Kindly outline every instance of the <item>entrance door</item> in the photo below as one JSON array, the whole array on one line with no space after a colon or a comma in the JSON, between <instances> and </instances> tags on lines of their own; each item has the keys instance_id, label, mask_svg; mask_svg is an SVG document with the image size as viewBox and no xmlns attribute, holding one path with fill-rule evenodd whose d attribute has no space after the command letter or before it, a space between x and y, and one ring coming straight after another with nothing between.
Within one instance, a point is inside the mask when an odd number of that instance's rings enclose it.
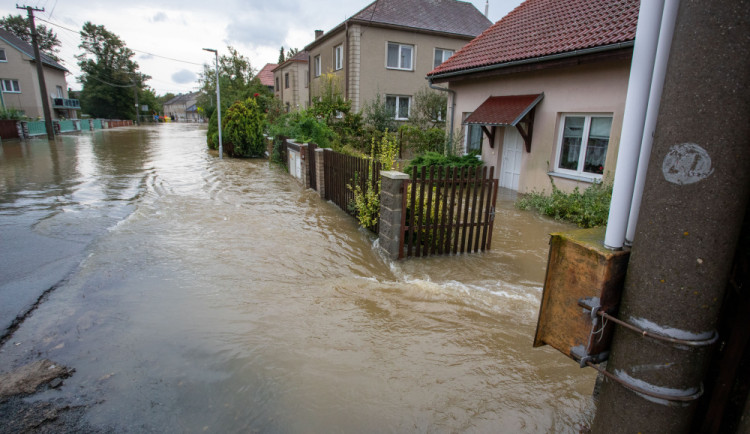
<instances>
[{"instance_id":1,"label":"entrance door","mask_svg":"<svg viewBox=\"0 0 750 434\"><path fill-rule=\"evenodd\" d=\"M522 162L523 150L523 139L515 127L508 126L503 129L505 129L503 145L502 158L500 177L500 186L514 190L518 190Z\"/></svg>"}]
</instances>

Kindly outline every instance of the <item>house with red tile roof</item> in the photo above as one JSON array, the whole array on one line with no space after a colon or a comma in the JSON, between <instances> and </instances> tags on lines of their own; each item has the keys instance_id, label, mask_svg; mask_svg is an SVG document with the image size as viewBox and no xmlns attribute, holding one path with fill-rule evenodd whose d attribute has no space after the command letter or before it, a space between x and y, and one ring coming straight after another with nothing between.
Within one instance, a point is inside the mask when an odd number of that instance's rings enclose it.
<instances>
[{"instance_id":1,"label":"house with red tile roof","mask_svg":"<svg viewBox=\"0 0 750 434\"><path fill-rule=\"evenodd\" d=\"M274 84L273 69L277 67L277 64L268 63L258 72L257 76L262 84L267 87L272 91L274 90Z\"/></svg>"},{"instance_id":2,"label":"house with red tile roof","mask_svg":"<svg viewBox=\"0 0 750 434\"><path fill-rule=\"evenodd\" d=\"M470 3L456 0L379 0L373 2L328 32L316 31L316 39L305 47L310 57L310 101L319 96L326 77L334 77L345 98L351 101L353 110L357 112L379 95L390 109L395 119L400 120L408 119L413 95L426 85L424 78L426 74L491 25L490 21Z\"/></svg>"},{"instance_id":3,"label":"house with red tile roof","mask_svg":"<svg viewBox=\"0 0 750 434\"><path fill-rule=\"evenodd\" d=\"M308 106L309 94L309 88L308 53L305 51L300 51L272 70L274 83L274 95L281 101L287 112L304 109Z\"/></svg>"},{"instance_id":4,"label":"house with red tile roof","mask_svg":"<svg viewBox=\"0 0 750 434\"><path fill-rule=\"evenodd\" d=\"M551 181L561 189L570 190L577 186L583 189L592 183L613 178L617 156L639 9L639 0L527 0L464 47L448 60L427 74L428 81L449 89L449 125L453 123L453 133L465 152L477 151L485 163L494 167L501 186L524 193L536 190L551 190Z\"/></svg>"}]
</instances>

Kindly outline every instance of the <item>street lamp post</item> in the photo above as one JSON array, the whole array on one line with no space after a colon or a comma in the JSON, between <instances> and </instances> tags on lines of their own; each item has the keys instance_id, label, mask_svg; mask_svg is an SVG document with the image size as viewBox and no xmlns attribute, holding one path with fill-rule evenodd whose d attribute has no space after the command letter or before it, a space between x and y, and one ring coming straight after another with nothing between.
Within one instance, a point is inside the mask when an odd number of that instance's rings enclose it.
<instances>
[{"instance_id":1,"label":"street lamp post","mask_svg":"<svg viewBox=\"0 0 750 434\"><path fill-rule=\"evenodd\" d=\"M216 80L217 106L218 114L217 116L218 122L218 129L219 149L219 153L220 159L223 159L222 133L221 122L220 92L219 81L218 56L217 50L208 48L203 48L204 51L214 52L215 56Z\"/></svg>"}]
</instances>

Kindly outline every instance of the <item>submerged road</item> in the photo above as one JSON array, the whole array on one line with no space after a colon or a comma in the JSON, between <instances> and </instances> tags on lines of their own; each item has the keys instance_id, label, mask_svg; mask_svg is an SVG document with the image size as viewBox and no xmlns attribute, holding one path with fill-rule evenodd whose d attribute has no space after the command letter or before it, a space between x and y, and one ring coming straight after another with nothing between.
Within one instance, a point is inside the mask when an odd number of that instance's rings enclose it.
<instances>
[{"instance_id":1,"label":"submerged road","mask_svg":"<svg viewBox=\"0 0 750 434\"><path fill-rule=\"evenodd\" d=\"M570 227L514 208L512 197L499 197L492 253L390 262L376 252L373 235L357 227L354 220L266 160L220 160L205 148L205 128L188 124L165 124L143 127L129 127L46 140L2 143L0 157L0 327L5 331L19 314L24 318L0 348L0 372L44 358L76 370L59 388L42 391L26 401L43 402L62 412L74 407L76 420L64 430L122 432L575 432L592 417L594 375L549 348L531 349L546 263L549 233Z\"/></svg>"}]
</instances>

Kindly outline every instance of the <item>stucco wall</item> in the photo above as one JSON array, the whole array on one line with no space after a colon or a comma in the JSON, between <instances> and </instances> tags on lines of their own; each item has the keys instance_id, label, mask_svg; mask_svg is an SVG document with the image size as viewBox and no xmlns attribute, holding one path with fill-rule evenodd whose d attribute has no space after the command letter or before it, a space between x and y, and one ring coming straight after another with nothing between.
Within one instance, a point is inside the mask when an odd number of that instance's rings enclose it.
<instances>
[{"instance_id":1,"label":"stucco wall","mask_svg":"<svg viewBox=\"0 0 750 434\"><path fill-rule=\"evenodd\" d=\"M358 25L352 25L349 29L350 34L349 45L343 48L349 52L349 72L348 95L355 111L359 111L378 94L413 96L421 88L427 86L426 74L432 70L435 48L450 49L456 51L470 41L466 38L434 35L416 32ZM334 71L334 47L344 42L346 32L342 29L317 46L310 50L310 67L313 72L315 56L321 55L321 74L332 73L339 78L341 85L345 87L346 56L344 60L344 68ZM413 63L415 68L410 71L391 69L386 68L387 42L400 43L414 45ZM313 98L318 95L323 80L319 77L312 77L310 91Z\"/></svg>"},{"instance_id":2,"label":"stucco wall","mask_svg":"<svg viewBox=\"0 0 750 434\"><path fill-rule=\"evenodd\" d=\"M43 117L42 99L39 95L39 82L36 71L36 64L31 59L3 41L0 41L0 48L5 48L7 62L0 62L0 78L18 80L21 93L3 93L4 102L7 108L14 108L25 111L26 116L34 118ZM52 106L50 95L57 93L56 87L60 86L63 90L63 98L68 98L67 85L64 71L44 66L44 74L47 91L45 96ZM57 119L56 110L51 109L53 119Z\"/></svg>"},{"instance_id":3,"label":"stucco wall","mask_svg":"<svg viewBox=\"0 0 750 434\"><path fill-rule=\"evenodd\" d=\"M274 71L274 82L279 79L279 89L274 91L276 97L281 101L283 105L289 104L291 111L306 108L309 96L309 87L307 82L308 64L304 62L298 62L290 62ZM289 88L285 87L284 75L289 73Z\"/></svg>"},{"instance_id":4,"label":"stucco wall","mask_svg":"<svg viewBox=\"0 0 750 434\"><path fill-rule=\"evenodd\" d=\"M456 91L455 104L456 137L460 137L463 143L462 113L472 112L490 96L533 94L544 93L544 99L537 105L530 153L523 152L519 189L523 193L535 190L552 190L548 174L553 169L559 137L561 115L575 113L598 114L611 114L613 119L604 171L604 179L612 181L614 175L626 95L630 61L620 60L531 72L519 73L489 78L450 82L449 87ZM489 147L485 136L483 145L482 159L488 164L496 166L496 178L501 168L503 128L497 128L494 150ZM590 183L555 176L555 184L563 190L570 191L576 186L586 188Z\"/></svg>"}]
</instances>

